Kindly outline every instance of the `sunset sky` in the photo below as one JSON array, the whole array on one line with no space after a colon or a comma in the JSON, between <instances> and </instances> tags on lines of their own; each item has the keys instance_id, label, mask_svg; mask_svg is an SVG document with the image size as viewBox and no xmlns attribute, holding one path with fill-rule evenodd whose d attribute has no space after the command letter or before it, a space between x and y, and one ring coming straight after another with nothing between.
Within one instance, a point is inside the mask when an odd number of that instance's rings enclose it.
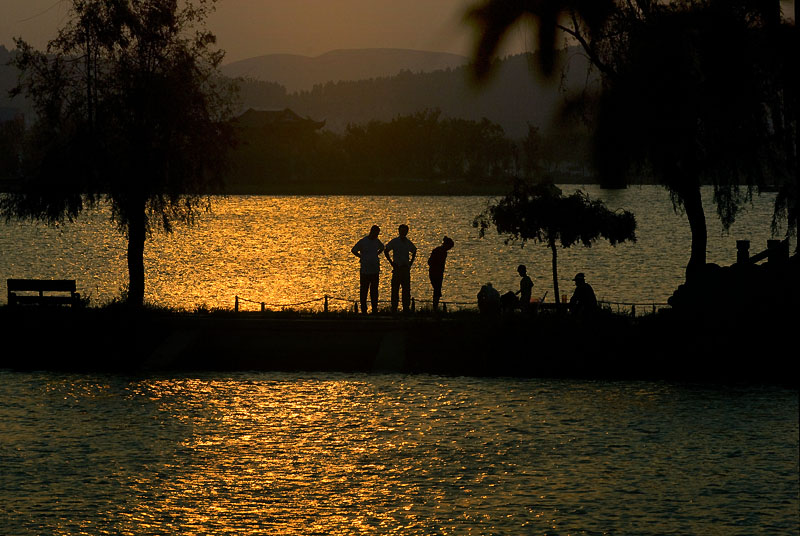
<instances>
[{"instance_id":1,"label":"sunset sky","mask_svg":"<svg viewBox=\"0 0 800 536\"><path fill-rule=\"evenodd\" d=\"M209 28L217 34L220 46L227 51L225 63L265 54L288 53L315 56L335 49L348 48L403 48L469 54L473 31L463 21L463 13L475 0L219 0L216 12L209 21ZM39 48L43 48L65 18L70 3L66 0L2 0L2 16L0 20L0 43L11 49L13 36L20 36ZM517 30L509 50L526 49L525 32Z\"/></svg>"},{"instance_id":2,"label":"sunset sky","mask_svg":"<svg viewBox=\"0 0 800 536\"><path fill-rule=\"evenodd\" d=\"M332 50L346 48L404 48L445 52L469 55L473 36L472 29L463 22L463 13L477 0L219 0L216 12L209 21L209 28L217 34L220 46L226 51L225 63L265 54L288 53L315 56ZM43 48L63 22L68 11L69 0L2 0L2 15L0 19L0 43L12 49L13 37L20 36L38 48ZM510 34L505 53L531 50L530 34L522 28L517 28ZM781 1L784 14L790 18L794 17L792 1Z\"/></svg>"}]
</instances>

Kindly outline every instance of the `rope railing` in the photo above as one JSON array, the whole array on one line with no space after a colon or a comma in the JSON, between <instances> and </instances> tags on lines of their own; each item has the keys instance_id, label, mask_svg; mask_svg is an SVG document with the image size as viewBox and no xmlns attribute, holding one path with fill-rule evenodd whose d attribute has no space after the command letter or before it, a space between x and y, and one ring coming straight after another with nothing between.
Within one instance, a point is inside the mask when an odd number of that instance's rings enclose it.
<instances>
[{"instance_id":1,"label":"rope railing","mask_svg":"<svg viewBox=\"0 0 800 536\"><path fill-rule=\"evenodd\" d=\"M269 303L262 301L248 299L237 295L235 299L234 311L239 312L241 302L252 303L260 306L261 312L265 312L269 308L278 308L282 310L305 306L323 301L323 312L328 312L330 301L345 302L352 305L352 310L358 313L360 300L338 296L325 294L323 296L302 301L287 303ZM636 316L637 306L642 310L652 308L652 313L656 313L658 307L669 307L669 303L655 302L620 302L605 300L598 300L598 305L612 307L616 306L616 312L621 313L621 307L630 308L630 316ZM477 306L477 301L459 301L439 300L443 312L447 312L449 307L455 306L461 309ZM415 312L417 303L433 304L433 300L427 299L419 299L411 297L411 310ZM378 304L390 304L391 300L378 300Z\"/></svg>"},{"instance_id":2,"label":"rope railing","mask_svg":"<svg viewBox=\"0 0 800 536\"><path fill-rule=\"evenodd\" d=\"M658 307L670 307L670 304L657 302L616 302L604 300L598 300L598 304L612 306L616 306L617 313L620 313L620 307L630 307L631 316L636 316L636 309L638 305L641 308L652 308L652 313L655 314Z\"/></svg>"},{"instance_id":3,"label":"rope railing","mask_svg":"<svg viewBox=\"0 0 800 536\"><path fill-rule=\"evenodd\" d=\"M269 303L265 301L255 300L250 299L239 296L235 296L234 312L239 312L240 308L240 303L244 302L255 304L260 306L261 312L265 312L269 308L278 308L283 309L307 305L319 302L323 302L323 312L329 312L329 301L335 301L346 302L353 305L353 309L356 313L359 307L360 299L348 298L326 294L320 297L298 302L284 303ZM441 300L440 303L445 313L447 310L447 306L476 306L478 302L469 302L449 301ZM411 310L416 310L416 303L433 303L433 300L419 299L411 297ZM391 300L382 299L377 301L380 304L390 304Z\"/></svg>"},{"instance_id":4,"label":"rope railing","mask_svg":"<svg viewBox=\"0 0 800 536\"><path fill-rule=\"evenodd\" d=\"M297 307L325 300L325 305L327 310L327 301L328 295L321 298L316 298L305 301L281 304L273 304L262 301L258 301L252 300L238 296L235 296L235 306L234 308L235 312L239 312L239 302L246 302L260 305L263 313L267 307L278 308L284 309L290 307Z\"/></svg>"}]
</instances>

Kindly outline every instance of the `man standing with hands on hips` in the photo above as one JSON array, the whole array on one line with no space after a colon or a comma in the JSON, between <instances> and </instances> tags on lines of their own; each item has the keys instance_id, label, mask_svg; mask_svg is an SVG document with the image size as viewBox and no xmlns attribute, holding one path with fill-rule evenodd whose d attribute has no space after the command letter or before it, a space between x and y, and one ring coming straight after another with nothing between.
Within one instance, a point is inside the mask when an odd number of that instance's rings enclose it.
<instances>
[{"instance_id":1,"label":"man standing with hands on hips","mask_svg":"<svg viewBox=\"0 0 800 536\"><path fill-rule=\"evenodd\" d=\"M399 290L402 285L402 293L403 313L410 313L410 270L416 257L417 252L417 248L407 237L409 227L405 224L401 224L398 229L398 236L390 241L386 246L384 254L391 265L393 270L391 284L391 302L392 312L395 314L398 308L399 294ZM393 257L388 253L393 252Z\"/></svg>"},{"instance_id":2,"label":"man standing with hands on hips","mask_svg":"<svg viewBox=\"0 0 800 536\"><path fill-rule=\"evenodd\" d=\"M384 249L384 244L377 238L380 233L380 229L377 225L373 225L368 235L364 237L355 244L351 250L354 255L360 259L360 296L361 312L366 315L367 309L366 303L368 291L370 295L373 315L378 312L378 287L380 267L380 262L379 255Z\"/></svg>"}]
</instances>

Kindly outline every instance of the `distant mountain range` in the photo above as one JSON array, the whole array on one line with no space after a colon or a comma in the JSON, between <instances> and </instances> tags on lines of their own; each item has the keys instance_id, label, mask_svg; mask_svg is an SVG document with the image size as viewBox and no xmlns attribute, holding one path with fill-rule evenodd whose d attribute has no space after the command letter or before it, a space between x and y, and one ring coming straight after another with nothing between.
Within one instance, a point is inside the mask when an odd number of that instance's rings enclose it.
<instances>
[{"instance_id":1,"label":"distant mountain range","mask_svg":"<svg viewBox=\"0 0 800 536\"><path fill-rule=\"evenodd\" d=\"M399 115L405 115L428 109L439 109L445 116L474 120L488 119L501 125L509 136L522 139L527 133L529 124L546 130L564 103L566 92L586 88L588 61L580 54L569 55L570 67L562 78L544 81L532 67L537 58L530 54L520 54L497 61L493 76L482 85L476 85L466 61L454 66L429 71L406 69L384 76L348 79L344 74L329 74L340 81L317 82L310 90L288 92L277 72L270 78L257 79L253 77L240 81L240 94L242 110L250 108L266 110L289 108L301 115L317 120L325 120L328 129L341 132L349 123L362 124L372 120L389 121ZM352 51L338 57L340 69L337 73L355 73L364 58L375 58L374 50ZM285 72L295 72L300 69L301 61ZM426 53L414 52L417 57L424 58ZM431 60L439 55L432 52Z\"/></svg>"},{"instance_id":2,"label":"distant mountain range","mask_svg":"<svg viewBox=\"0 0 800 536\"><path fill-rule=\"evenodd\" d=\"M530 68L536 58L529 54L508 57L497 62L494 76L480 88L475 85L465 57L452 54L396 49L335 50L314 58L296 55L269 55L230 63L222 67L223 75L240 78L240 109L280 110L288 108L303 116L325 122L328 129L341 132L349 124L361 124L374 120L388 121L400 115L411 114L428 109L439 109L445 116L474 120L487 119L501 125L509 137L521 138L526 135L529 124L546 129L564 101L564 89L580 90L586 85L587 60L579 54L570 54L570 68L561 79L545 82ZM16 82L16 71L7 63L12 53L0 44L0 105L5 116L17 109L30 116L30 105L19 97L11 101L6 94Z\"/></svg>"},{"instance_id":3,"label":"distant mountain range","mask_svg":"<svg viewBox=\"0 0 800 536\"><path fill-rule=\"evenodd\" d=\"M285 87L288 92L310 90L314 85L329 82L364 80L395 75L402 71L409 71L413 73L441 70L462 66L468 63L468 58L454 54L413 50L380 48L382 49L363 49L335 50L315 57L287 54L271 54L233 62L222 66L221 73L233 78L241 77L264 81L275 82Z\"/></svg>"}]
</instances>

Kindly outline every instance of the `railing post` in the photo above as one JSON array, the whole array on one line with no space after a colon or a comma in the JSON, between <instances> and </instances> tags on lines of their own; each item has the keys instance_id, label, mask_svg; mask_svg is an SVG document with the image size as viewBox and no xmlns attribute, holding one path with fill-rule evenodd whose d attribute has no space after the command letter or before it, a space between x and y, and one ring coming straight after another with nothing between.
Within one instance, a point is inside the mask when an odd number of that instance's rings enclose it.
<instances>
[{"instance_id":1,"label":"railing post","mask_svg":"<svg viewBox=\"0 0 800 536\"><path fill-rule=\"evenodd\" d=\"M445 302L441 302L442 304L442 311L443 313L447 313L447 303Z\"/></svg>"},{"instance_id":2,"label":"railing post","mask_svg":"<svg viewBox=\"0 0 800 536\"><path fill-rule=\"evenodd\" d=\"M632 304L631 315L633 317L637 316L636 315L636 304Z\"/></svg>"},{"instance_id":3,"label":"railing post","mask_svg":"<svg viewBox=\"0 0 800 536\"><path fill-rule=\"evenodd\" d=\"M356 301L354 301L353 306L353 311L354 313L358 313L358 302Z\"/></svg>"},{"instance_id":4,"label":"railing post","mask_svg":"<svg viewBox=\"0 0 800 536\"><path fill-rule=\"evenodd\" d=\"M239 309L239 297L237 296L235 296L235 303L234 312L237 313L238 313Z\"/></svg>"},{"instance_id":5,"label":"railing post","mask_svg":"<svg viewBox=\"0 0 800 536\"><path fill-rule=\"evenodd\" d=\"M262 313L265 312L265 302L261 302L261 311Z\"/></svg>"},{"instance_id":6,"label":"railing post","mask_svg":"<svg viewBox=\"0 0 800 536\"><path fill-rule=\"evenodd\" d=\"M324 297L324 312L327 313L328 311L328 300L329 298L327 294Z\"/></svg>"},{"instance_id":7,"label":"railing post","mask_svg":"<svg viewBox=\"0 0 800 536\"><path fill-rule=\"evenodd\" d=\"M413 297L411 297L411 310L412 312L415 311L415 298Z\"/></svg>"},{"instance_id":8,"label":"railing post","mask_svg":"<svg viewBox=\"0 0 800 536\"><path fill-rule=\"evenodd\" d=\"M788 259L788 244L780 240L767 240L768 260L767 262L774 266L785 263Z\"/></svg>"},{"instance_id":9,"label":"railing post","mask_svg":"<svg viewBox=\"0 0 800 536\"><path fill-rule=\"evenodd\" d=\"M749 256L750 240L736 240L737 254L737 264L744 264L749 262L750 254Z\"/></svg>"}]
</instances>

